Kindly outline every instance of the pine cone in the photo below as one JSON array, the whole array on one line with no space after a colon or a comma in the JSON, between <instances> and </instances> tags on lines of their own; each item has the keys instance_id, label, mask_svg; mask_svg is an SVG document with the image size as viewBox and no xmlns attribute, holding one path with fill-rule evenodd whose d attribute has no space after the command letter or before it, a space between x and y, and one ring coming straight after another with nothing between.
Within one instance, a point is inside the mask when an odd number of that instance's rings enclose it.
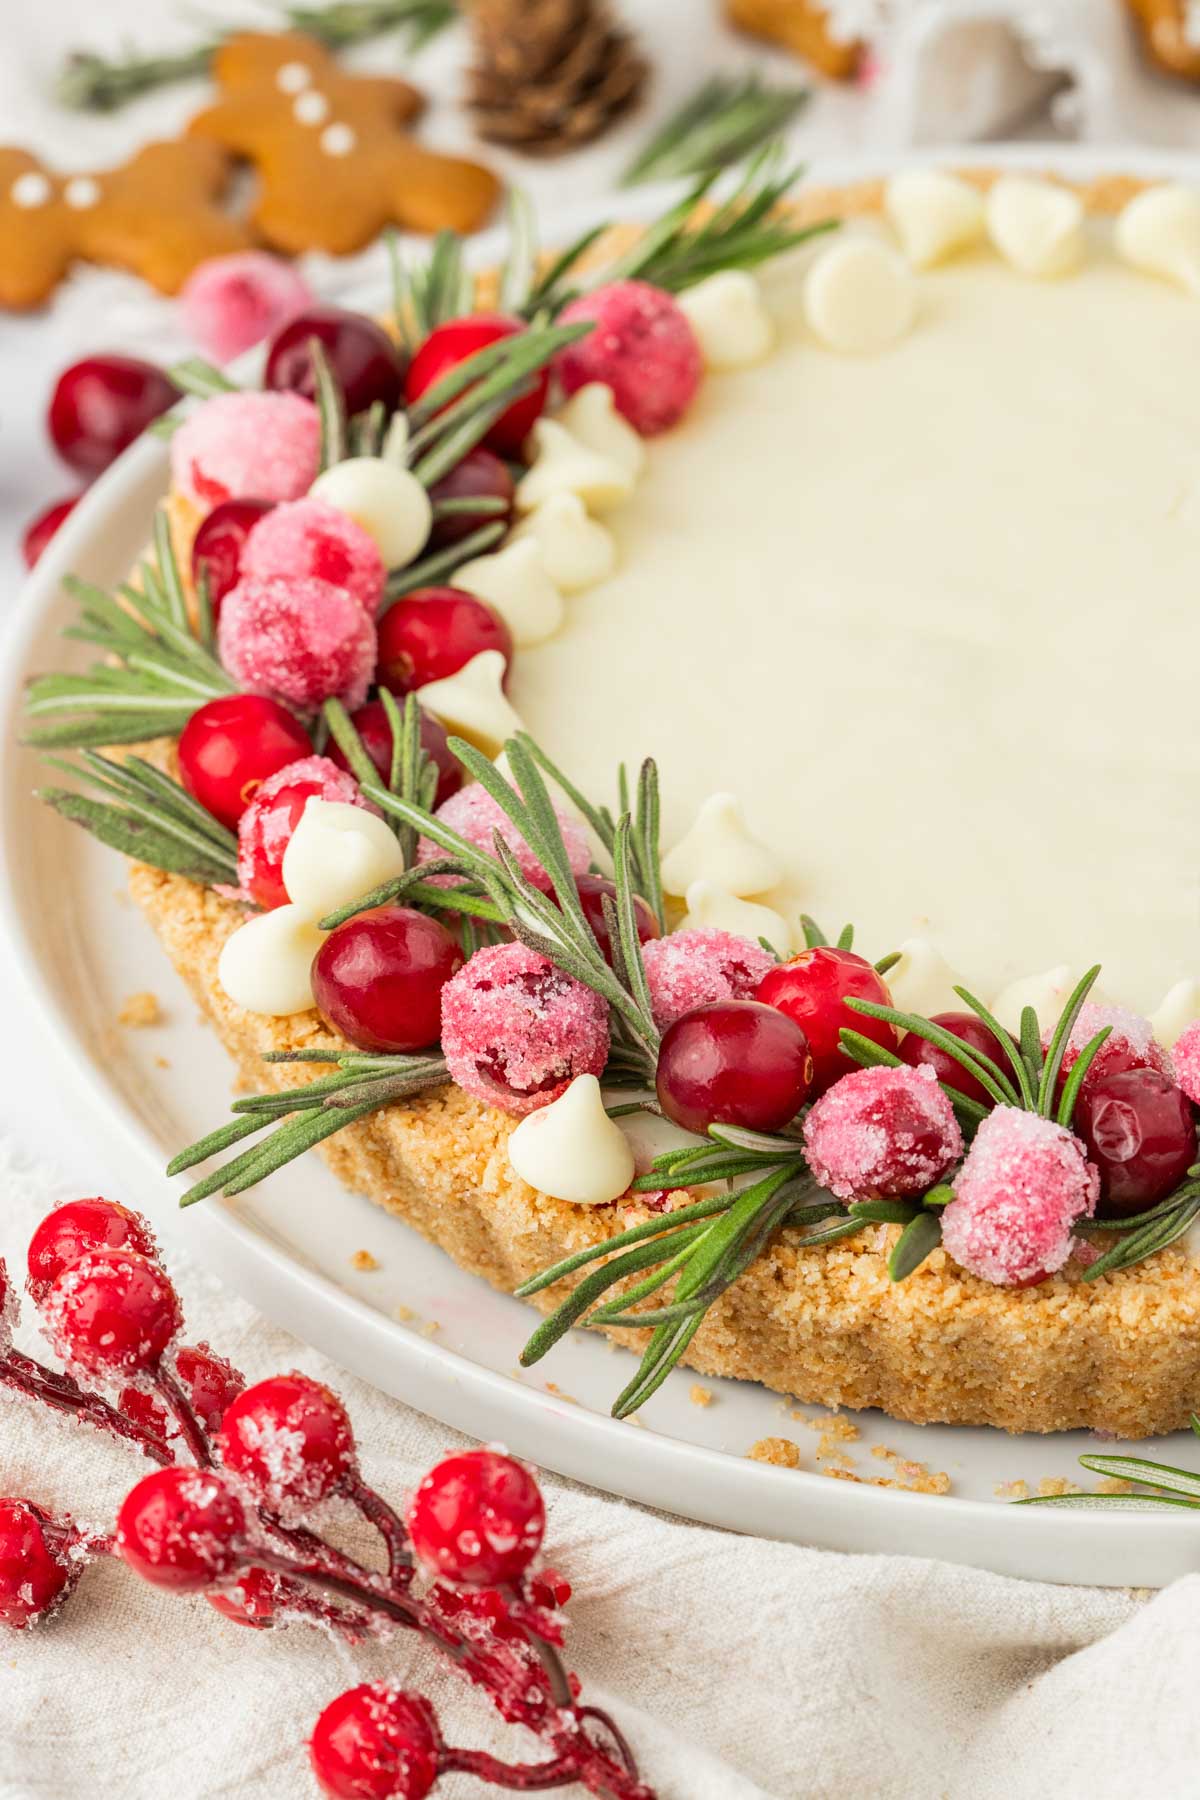
<instances>
[{"instance_id":1,"label":"pine cone","mask_svg":"<svg viewBox=\"0 0 1200 1800\"><path fill-rule=\"evenodd\" d=\"M470 13L476 44L476 63L471 75L470 100L481 137L533 154L552 155L601 135L639 96L648 70L630 34L616 22L605 0L471 0Z\"/></svg>"}]
</instances>

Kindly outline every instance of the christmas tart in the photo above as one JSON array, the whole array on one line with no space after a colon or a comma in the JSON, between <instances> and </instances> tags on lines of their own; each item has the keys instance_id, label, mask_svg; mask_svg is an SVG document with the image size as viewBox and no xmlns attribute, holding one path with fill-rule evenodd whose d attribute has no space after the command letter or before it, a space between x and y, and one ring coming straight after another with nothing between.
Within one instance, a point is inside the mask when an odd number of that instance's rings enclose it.
<instances>
[{"instance_id":1,"label":"christmas tart","mask_svg":"<svg viewBox=\"0 0 1200 1800\"><path fill-rule=\"evenodd\" d=\"M786 180L756 168L732 198L538 262L519 235L491 310L476 309L452 241L398 279L395 334L328 309L287 329L267 356L264 391L234 389L212 369L182 372L204 397L172 422L173 487L145 563L120 597L80 589L82 630L106 655L92 675L41 677L29 694L32 735L81 750L86 790L48 789L48 801L134 857L133 895L236 1062L245 1097L173 1170L210 1165L184 1199L239 1192L314 1145L337 1173L499 1288L526 1293L549 1314L524 1351L533 1362L576 1322L606 1331L641 1357L614 1410L641 1406L678 1361L815 1401L1025 1432L1090 1427L1133 1439L1186 1424L1200 1378L1200 1279L1190 1230L1199 1212L1200 995L1194 947L1192 570L1200 538L1188 387L1200 283L1200 199L1185 188L915 172L838 193L788 195Z\"/></svg>"}]
</instances>

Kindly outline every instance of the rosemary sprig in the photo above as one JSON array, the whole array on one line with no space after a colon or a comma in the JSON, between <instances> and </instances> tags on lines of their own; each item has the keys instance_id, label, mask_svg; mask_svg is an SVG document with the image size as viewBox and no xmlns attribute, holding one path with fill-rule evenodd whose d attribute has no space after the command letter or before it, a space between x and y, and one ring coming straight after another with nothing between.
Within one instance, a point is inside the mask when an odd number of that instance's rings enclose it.
<instances>
[{"instance_id":1,"label":"rosemary sprig","mask_svg":"<svg viewBox=\"0 0 1200 1800\"><path fill-rule=\"evenodd\" d=\"M1200 1508L1200 1475L1178 1467L1124 1454L1090 1454L1080 1455L1079 1462L1087 1471L1112 1479L1133 1482L1146 1491L1133 1494L1107 1494L1087 1493L1032 1497L1014 1504L1069 1507L1086 1510L1170 1507ZM1193 1434L1200 1437L1200 1419L1194 1411L1188 1421Z\"/></svg>"},{"instance_id":2,"label":"rosemary sprig","mask_svg":"<svg viewBox=\"0 0 1200 1800\"><path fill-rule=\"evenodd\" d=\"M119 762L86 750L78 767L51 759L55 766L83 780L94 794L52 786L38 791L38 797L71 822L82 825L105 844L138 861L209 885L237 883L237 840L171 778L136 756Z\"/></svg>"},{"instance_id":3,"label":"rosemary sprig","mask_svg":"<svg viewBox=\"0 0 1200 1800\"><path fill-rule=\"evenodd\" d=\"M193 355L174 364L168 370L169 379L184 393L198 399L208 399L220 394L239 391L239 386L220 368L198 355Z\"/></svg>"},{"instance_id":4,"label":"rosemary sprig","mask_svg":"<svg viewBox=\"0 0 1200 1800\"><path fill-rule=\"evenodd\" d=\"M403 568L391 572L387 579L384 598L377 612L378 620L396 600L423 587L438 585L448 580L458 568L498 544L506 534L506 527L502 520L482 526L467 536Z\"/></svg>"},{"instance_id":5,"label":"rosemary sprig","mask_svg":"<svg viewBox=\"0 0 1200 1800\"><path fill-rule=\"evenodd\" d=\"M393 317L405 344L414 350L438 325L472 311L474 284L464 262L462 239L451 230L437 233L426 257L409 263L404 256L396 232L387 234L391 269Z\"/></svg>"},{"instance_id":6,"label":"rosemary sprig","mask_svg":"<svg viewBox=\"0 0 1200 1800\"><path fill-rule=\"evenodd\" d=\"M667 120L623 173L619 185L626 187L649 181L688 178L718 170L743 159L782 132L809 101L809 89L797 87L775 88L766 86L756 71L738 77L713 76Z\"/></svg>"}]
</instances>

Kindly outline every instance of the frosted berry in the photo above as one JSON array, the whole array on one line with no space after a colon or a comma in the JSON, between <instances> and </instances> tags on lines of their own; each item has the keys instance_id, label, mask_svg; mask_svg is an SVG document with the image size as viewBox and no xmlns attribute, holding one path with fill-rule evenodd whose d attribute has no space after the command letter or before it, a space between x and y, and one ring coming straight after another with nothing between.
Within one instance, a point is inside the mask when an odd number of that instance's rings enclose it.
<instances>
[{"instance_id":1,"label":"frosted berry","mask_svg":"<svg viewBox=\"0 0 1200 1800\"><path fill-rule=\"evenodd\" d=\"M371 700L354 712L350 717L366 752L385 785L390 781L394 741L391 724L383 701ZM435 809L460 789L465 778L463 769L448 747L448 733L438 722L428 715L422 714L419 721L421 746L437 767L438 779L434 799ZM349 764L339 745L331 741L328 750L329 757L338 767L350 773Z\"/></svg>"},{"instance_id":2,"label":"frosted berry","mask_svg":"<svg viewBox=\"0 0 1200 1800\"><path fill-rule=\"evenodd\" d=\"M671 1025L661 1040L655 1088L664 1113L683 1129L703 1135L711 1123L722 1123L773 1133L789 1123L808 1097L812 1080L812 1060L804 1031L781 1013L756 1001L711 1002L684 1014Z\"/></svg>"},{"instance_id":3,"label":"frosted berry","mask_svg":"<svg viewBox=\"0 0 1200 1800\"><path fill-rule=\"evenodd\" d=\"M437 920L403 905L383 905L357 914L332 930L313 959L312 980L315 1003L331 1025L359 1049L375 1052L410 1053L436 1044L440 1032L442 988L462 966L463 954L456 938Z\"/></svg>"},{"instance_id":4,"label":"frosted berry","mask_svg":"<svg viewBox=\"0 0 1200 1800\"><path fill-rule=\"evenodd\" d=\"M1150 1020L1122 1007L1087 1002L1081 1008L1067 1040L1061 1067L1060 1081L1067 1076L1090 1040L1106 1027L1110 1028L1110 1035L1101 1046L1085 1074L1082 1092L1086 1092L1111 1076L1134 1069L1150 1069L1170 1078L1172 1074L1171 1057L1155 1040ZM1042 1047L1048 1048L1052 1033L1045 1032Z\"/></svg>"},{"instance_id":5,"label":"frosted berry","mask_svg":"<svg viewBox=\"0 0 1200 1800\"><path fill-rule=\"evenodd\" d=\"M472 783L454 795L437 810L437 819L488 855L494 855L494 839L497 831L513 854L526 878L542 892L551 892L552 880L505 811L482 784ZM587 834L577 820L556 803L554 809L572 872L578 879L587 870L591 857ZM421 839L418 854L422 861L447 854L430 839Z\"/></svg>"},{"instance_id":6,"label":"frosted berry","mask_svg":"<svg viewBox=\"0 0 1200 1800\"><path fill-rule=\"evenodd\" d=\"M288 766L313 755L311 739L299 720L278 702L263 695L240 694L220 697L204 704L191 716L179 739L178 752L181 780L187 791L219 821L235 831L242 816L264 781Z\"/></svg>"},{"instance_id":7,"label":"frosted berry","mask_svg":"<svg viewBox=\"0 0 1200 1800\"><path fill-rule=\"evenodd\" d=\"M994 1284L1012 1286L1033 1285L1064 1266L1074 1247L1073 1228L1080 1220L1093 1214L1099 1189L1098 1173L1087 1161L1081 1141L1057 1123L1029 1111L999 1105L981 1123L954 1186L956 1197L942 1212L944 1248L962 1268Z\"/></svg>"},{"instance_id":8,"label":"frosted berry","mask_svg":"<svg viewBox=\"0 0 1200 1800\"><path fill-rule=\"evenodd\" d=\"M963 1138L952 1108L931 1068L870 1067L846 1075L819 1098L806 1117L803 1134L810 1168L819 1183L844 1201L921 1194L937 1183L963 1153Z\"/></svg>"},{"instance_id":9,"label":"frosted berry","mask_svg":"<svg viewBox=\"0 0 1200 1800\"><path fill-rule=\"evenodd\" d=\"M247 691L271 696L303 712L315 712L327 698L338 697L351 711L364 701L377 659L374 623L349 591L314 577L262 580L246 577L225 597L218 622L218 651L223 665Z\"/></svg>"},{"instance_id":10,"label":"frosted berry","mask_svg":"<svg viewBox=\"0 0 1200 1800\"><path fill-rule=\"evenodd\" d=\"M498 650L509 665L513 650L511 634L500 616L482 600L450 586L418 589L390 605L379 620L377 681L398 696L452 675L483 651Z\"/></svg>"},{"instance_id":11,"label":"frosted berry","mask_svg":"<svg viewBox=\"0 0 1200 1800\"><path fill-rule=\"evenodd\" d=\"M221 605L225 597L237 584L240 578L243 551L251 530L276 504L271 501L246 497L222 501L201 521L193 541L191 563L193 582L198 584L203 576L207 584L207 593L214 620L219 620Z\"/></svg>"},{"instance_id":12,"label":"frosted berry","mask_svg":"<svg viewBox=\"0 0 1200 1800\"><path fill-rule=\"evenodd\" d=\"M252 1567L240 1571L235 1586L206 1595L209 1604L224 1617L237 1624L259 1629L268 1628L273 1622L280 1603L280 1580L269 1570Z\"/></svg>"},{"instance_id":13,"label":"frosted berry","mask_svg":"<svg viewBox=\"0 0 1200 1800\"><path fill-rule=\"evenodd\" d=\"M293 264L262 250L249 250L208 258L191 272L180 291L177 303L185 329L207 356L227 363L281 328L311 302L312 290Z\"/></svg>"},{"instance_id":14,"label":"frosted berry","mask_svg":"<svg viewBox=\"0 0 1200 1800\"><path fill-rule=\"evenodd\" d=\"M520 1462L495 1450L479 1449L450 1456L434 1467L423 1479L409 1503L407 1523L415 1554L431 1571L445 1580L476 1585L510 1584L520 1578L540 1549L546 1524L544 1503L536 1480Z\"/></svg>"},{"instance_id":15,"label":"frosted berry","mask_svg":"<svg viewBox=\"0 0 1200 1800\"><path fill-rule=\"evenodd\" d=\"M161 1469L143 1478L128 1494L117 1515L116 1551L136 1573L151 1583L178 1592L201 1592L217 1585L245 1560L246 1513L226 1479L212 1471L182 1467Z\"/></svg>"},{"instance_id":16,"label":"frosted berry","mask_svg":"<svg viewBox=\"0 0 1200 1800\"><path fill-rule=\"evenodd\" d=\"M759 944L715 928L696 928L673 932L644 947L643 955L655 1023L664 1031L676 1018L698 1006L721 1000L752 998L762 977L774 966L774 959Z\"/></svg>"},{"instance_id":17,"label":"frosted berry","mask_svg":"<svg viewBox=\"0 0 1200 1800\"><path fill-rule=\"evenodd\" d=\"M232 498L256 497L267 501L287 501L305 495L318 473L320 454L320 423L315 405L293 393L236 392L212 396L190 415L171 439L170 452L173 485L207 509Z\"/></svg>"},{"instance_id":18,"label":"frosted berry","mask_svg":"<svg viewBox=\"0 0 1200 1800\"><path fill-rule=\"evenodd\" d=\"M72 1581L72 1565L68 1559L70 1532L29 1500L6 1497L0 1500L0 1624L15 1630L30 1629L63 1601Z\"/></svg>"},{"instance_id":19,"label":"frosted berry","mask_svg":"<svg viewBox=\"0 0 1200 1800\"><path fill-rule=\"evenodd\" d=\"M1181 1089L1194 1104L1200 1105L1200 1020L1187 1028L1176 1042L1172 1054L1176 1078Z\"/></svg>"},{"instance_id":20,"label":"frosted berry","mask_svg":"<svg viewBox=\"0 0 1200 1800\"><path fill-rule=\"evenodd\" d=\"M409 405L419 400L433 385L461 363L484 348L527 330L524 320L499 313L480 313L445 322L436 328L414 354L406 377L405 390ZM501 456L517 456L546 404L549 387L549 370L545 367L531 376L531 391L512 403L489 430L483 443Z\"/></svg>"},{"instance_id":21,"label":"frosted berry","mask_svg":"<svg viewBox=\"0 0 1200 1800\"><path fill-rule=\"evenodd\" d=\"M47 1335L64 1361L92 1375L126 1376L155 1370L183 1322L179 1300L166 1273L145 1255L123 1248L90 1250L59 1273L51 1283L41 1302Z\"/></svg>"},{"instance_id":22,"label":"frosted berry","mask_svg":"<svg viewBox=\"0 0 1200 1800\"><path fill-rule=\"evenodd\" d=\"M261 906L269 909L286 903L287 897L282 878L283 855L310 797L365 806L357 781L324 756L309 756L285 766L263 781L239 820L238 876L243 892Z\"/></svg>"},{"instance_id":23,"label":"frosted berry","mask_svg":"<svg viewBox=\"0 0 1200 1800\"><path fill-rule=\"evenodd\" d=\"M1145 1211L1178 1187L1198 1158L1195 1117L1185 1093L1155 1069L1137 1068L1122 1070L1085 1083L1075 1107L1073 1127L1099 1172L1101 1192L1100 1215L1124 1218Z\"/></svg>"},{"instance_id":24,"label":"frosted berry","mask_svg":"<svg viewBox=\"0 0 1200 1800\"><path fill-rule=\"evenodd\" d=\"M57 532L78 503L81 496L77 495L53 503L34 518L25 529L21 542L22 556L27 569L33 569Z\"/></svg>"},{"instance_id":25,"label":"frosted berry","mask_svg":"<svg viewBox=\"0 0 1200 1800\"><path fill-rule=\"evenodd\" d=\"M892 1001L885 983L868 961L850 951L823 946L809 949L768 971L756 989L755 998L782 1011L805 1031L814 1058L814 1093L821 1094L836 1080L857 1066L841 1049L839 1032L848 1027L888 1050L896 1050L898 1035L892 1024L851 1011L844 1002L851 997L887 1006Z\"/></svg>"},{"instance_id":26,"label":"frosted berry","mask_svg":"<svg viewBox=\"0 0 1200 1800\"><path fill-rule=\"evenodd\" d=\"M240 560L243 575L257 580L284 579L312 576L350 592L368 614L373 617L383 595L386 572L376 541L347 514L319 499L306 498L276 506L252 527Z\"/></svg>"},{"instance_id":27,"label":"frosted berry","mask_svg":"<svg viewBox=\"0 0 1200 1800\"><path fill-rule=\"evenodd\" d=\"M995 1104L993 1096L949 1053L913 1032L908 1032L899 1044L898 1054L909 1067L930 1067L939 1081L953 1087L961 1094L990 1109ZM1000 1041L975 1013L968 1012L946 1012L931 1015L930 1020L971 1049L982 1052L1007 1072L1011 1067L1007 1053ZM870 1022L860 1015L857 1030Z\"/></svg>"},{"instance_id":28,"label":"frosted berry","mask_svg":"<svg viewBox=\"0 0 1200 1800\"><path fill-rule=\"evenodd\" d=\"M607 962L613 964L613 946L604 912L603 901L606 896L616 905L616 884L606 877L587 873L577 875L576 884L582 909L585 917ZM634 912L638 941L643 945L659 938L659 927L652 909L641 896L634 895Z\"/></svg>"},{"instance_id":29,"label":"frosted berry","mask_svg":"<svg viewBox=\"0 0 1200 1800\"><path fill-rule=\"evenodd\" d=\"M433 1788L441 1768L441 1738L433 1708L423 1696L374 1683L362 1684L338 1696L320 1715L309 1742L310 1765L322 1792L336 1800L424 1800Z\"/></svg>"},{"instance_id":30,"label":"frosted berry","mask_svg":"<svg viewBox=\"0 0 1200 1800\"><path fill-rule=\"evenodd\" d=\"M317 391L310 346L316 337L344 394L348 415L355 416L379 402L389 415L400 403L405 366L403 353L381 327L368 316L334 306L312 306L284 326L269 347L264 374L264 387L274 390L288 390L314 400Z\"/></svg>"},{"instance_id":31,"label":"frosted berry","mask_svg":"<svg viewBox=\"0 0 1200 1800\"><path fill-rule=\"evenodd\" d=\"M194 1346L180 1345L174 1355L174 1373L202 1427L210 1435L218 1429L228 1408L246 1386L244 1377L224 1358L204 1343Z\"/></svg>"},{"instance_id":32,"label":"frosted berry","mask_svg":"<svg viewBox=\"0 0 1200 1800\"><path fill-rule=\"evenodd\" d=\"M147 1220L121 1204L97 1196L64 1203L46 1215L35 1229L27 1250L27 1291L39 1305L52 1284L62 1272L91 1250L128 1248L153 1261L159 1253Z\"/></svg>"},{"instance_id":33,"label":"frosted berry","mask_svg":"<svg viewBox=\"0 0 1200 1800\"><path fill-rule=\"evenodd\" d=\"M594 322L594 329L559 353L555 369L568 396L589 383L598 382L611 387L616 408L641 435L651 437L678 422L694 400L703 376L703 359L693 328L672 295L644 281L624 280L601 286L567 304L559 323Z\"/></svg>"},{"instance_id":34,"label":"frosted berry","mask_svg":"<svg viewBox=\"0 0 1200 1800\"><path fill-rule=\"evenodd\" d=\"M356 1468L356 1449L352 1427L342 1403L326 1386L296 1371L259 1382L240 1393L226 1409L215 1443L224 1468L239 1477L255 1497L273 1512L293 1517L313 1509L344 1485Z\"/></svg>"},{"instance_id":35,"label":"frosted berry","mask_svg":"<svg viewBox=\"0 0 1200 1800\"><path fill-rule=\"evenodd\" d=\"M476 952L442 991L441 1043L451 1078L475 1098L520 1117L558 1098L578 1074L602 1075L609 1053L608 1008L598 995L525 946L515 943L486 947Z\"/></svg>"},{"instance_id":36,"label":"frosted berry","mask_svg":"<svg viewBox=\"0 0 1200 1800\"><path fill-rule=\"evenodd\" d=\"M498 523L507 527L511 523L515 501L515 482L507 465L491 451L479 445L467 455L428 490L435 514L430 540L431 547L446 546L460 541L482 527ZM459 501L482 498L503 502L504 511L466 511L437 515L437 504L442 501Z\"/></svg>"},{"instance_id":37,"label":"frosted berry","mask_svg":"<svg viewBox=\"0 0 1200 1800\"><path fill-rule=\"evenodd\" d=\"M76 362L60 374L49 405L48 424L51 440L63 461L89 479L101 473L157 418L182 397L164 371L141 359L117 354L99 354Z\"/></svg>"}]
</instances>

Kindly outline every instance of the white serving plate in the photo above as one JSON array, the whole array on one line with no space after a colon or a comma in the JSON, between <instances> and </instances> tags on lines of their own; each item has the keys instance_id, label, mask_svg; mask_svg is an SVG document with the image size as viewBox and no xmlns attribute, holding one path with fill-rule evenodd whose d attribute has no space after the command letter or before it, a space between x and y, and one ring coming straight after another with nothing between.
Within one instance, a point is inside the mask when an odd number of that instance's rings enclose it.
<instances>
[{"instance_id":1,"label":"white serving plate","mask_svg":"<svg viewBox=\"0 0 1200 1800\"><path fill-rule=\"evenodd\" d=\"M122 579L145 543L152 509L166 487L166 448L150 438L136 445L93 487L29 579L7 633L0 673L0 711L7 749L0 792L0 837L7 885L2 911L13 977L23 988L58 1085L57 1106L83 1107L130 1199L271 1318L386 1391L453 1426L597 1487L712 1524L844 1550L926 1555L1032 1578L1100 1585L1160 1586L1197 1566L1200 1515L1131 1510L1118 1514L1012 1507L996 1493L1006 1483L1076 1476L1078 1453L1098 1443L1086 1433L1014 1438L988 1429L902 1426L878 1414L856 1415L862 1438L843 1447L865 1480L892 1474L884 1450L950 1475L951 1494L932 1496L828 1479L816 1470L822 1411L796 1408L753 1384L706 1380L713 1402L702 1408L689 1399L695 1376L678 1369L636 1423L615 1423L606 1409L634 1365L603 1341L576 1331L536 1370L520 1373L516 1358L537 1315L464 1272L402 1224L344 1188L311 1156L234 1202L212 1200L182 1216L162 1169L172 1153L224 1118L230 1097L230 1064L123 892L121 862L33 799L38 759L14 747L25 675L62 664L68 647L57 636L71 610L58 585L69 569L107 586ZM1044 167L1083 177L1110 169L1197 178L1197 164L1138 153L991 148L945 152L936 160ZM616 210L636 219L659 209L663 195L644 193L557 218L550 242ZM151 1031L118 1031L114 1020L123 998L148 987L162 998L167 1020ZM751 1444L766 1436L789 1436L801 1445L802 1469L782 1470L745 1459ZM1196 1463L1195 1440L1184 1434L1138 1447L1150 1457ZM880 173L880 166L839 162L814 169L814 181L849 181ZM503 245L495 233L477 244L479 262L495 261ZM358 1274L349 1261L356 1249L370 1250L381 1267ZM366 291L358 304L382 308L385 295Z\"/></svg>"}]
</instances>

